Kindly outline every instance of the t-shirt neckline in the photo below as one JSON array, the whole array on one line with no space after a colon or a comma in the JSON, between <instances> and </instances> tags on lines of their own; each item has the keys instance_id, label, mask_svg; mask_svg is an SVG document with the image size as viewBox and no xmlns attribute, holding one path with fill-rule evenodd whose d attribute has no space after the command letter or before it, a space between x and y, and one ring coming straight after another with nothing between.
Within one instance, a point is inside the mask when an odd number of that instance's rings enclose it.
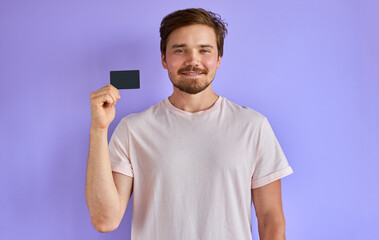
<instances>
[{"instance_id":1,"label":"t-shirt neckline","mask_svg":"<svg viewBox=\"0 0 379 240\"><path fill-rule=\"evenodd\" d=\"M205 115L211 112L212 112L220 107L223 97L219 95L219 96L215 103L209 108L201 111L193 112L193 113L185 111L176 107L170 102L168 98L165 99L164 102L167 107L173 112L180 115L190 117L196 117Z\"/></svg>"}]
</instances>

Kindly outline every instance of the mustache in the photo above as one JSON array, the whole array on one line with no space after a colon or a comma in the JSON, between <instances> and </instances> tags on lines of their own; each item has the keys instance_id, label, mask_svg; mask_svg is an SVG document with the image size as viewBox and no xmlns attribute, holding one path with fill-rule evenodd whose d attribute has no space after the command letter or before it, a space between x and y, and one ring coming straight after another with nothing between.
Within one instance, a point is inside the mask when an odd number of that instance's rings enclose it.
<instances>
[{"instance_id":1,"label":"mustache","mask_svg":"<svg viewBox=\"0 0 379 240\"><path fill-rule=\"evenodd\" d=\"M208 73L208 70L207 69L203 69L196 67L188 66L188 67L181 69L178 70L178 74L182 74L183 72L190 71L198 72L206 74Z\"/></svg>"}]
</instances>

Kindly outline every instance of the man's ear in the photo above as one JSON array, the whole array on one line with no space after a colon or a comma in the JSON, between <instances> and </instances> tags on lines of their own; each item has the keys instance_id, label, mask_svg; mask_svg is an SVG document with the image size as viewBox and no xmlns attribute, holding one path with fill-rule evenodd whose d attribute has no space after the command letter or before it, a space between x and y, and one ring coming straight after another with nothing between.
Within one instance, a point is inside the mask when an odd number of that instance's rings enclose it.
<instances>
[{"instance_id":1,"label":"man's ear","mask_svg":"<svg viewBox=\"0 0 379 240\"><path fill-rule=\"evenodd\" d=\"M167 69L167 63L166 58L162 52L161 54L161 59L162 65L164 69Z\"/></svg>"},{"instance_id":2,"label":"man's ear","mask_svg":"<svg viewBox=\"0 0 379 240\"><path fill-rule=\"evenodd\" d=\"M221 61L222 57L223 56L218 56L218 58L216 68L219 68L220 66Z\"/></svg>"}]
</instances>

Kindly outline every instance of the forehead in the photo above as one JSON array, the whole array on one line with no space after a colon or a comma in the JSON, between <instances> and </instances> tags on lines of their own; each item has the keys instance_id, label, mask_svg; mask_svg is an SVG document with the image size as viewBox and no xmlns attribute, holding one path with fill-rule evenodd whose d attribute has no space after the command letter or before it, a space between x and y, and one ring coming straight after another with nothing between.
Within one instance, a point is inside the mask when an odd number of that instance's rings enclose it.
<instances>
[{"instance_id":1,"label":"forehead","mask_svg":"<svg viewBox=\"0 0 379 240\"><path fill-rule=\"evenodd\" d=\"M214 29L206 25L202 24L196 24L192 25L181 27L175 30L170 34L168 38L167 47L170 47L175 44L185 44L189 45L194 44L198 45L201 44L205 44L216 45L216 35Z\"/></svg>"}]
</instances>

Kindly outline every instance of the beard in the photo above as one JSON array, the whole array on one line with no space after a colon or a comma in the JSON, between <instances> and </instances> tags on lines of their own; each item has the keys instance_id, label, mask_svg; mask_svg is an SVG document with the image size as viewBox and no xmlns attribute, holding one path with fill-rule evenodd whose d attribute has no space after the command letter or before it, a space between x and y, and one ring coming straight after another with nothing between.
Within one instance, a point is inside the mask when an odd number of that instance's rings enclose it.
<instances>
[{"instance_id":1,"label":"beard","mask_svg":"<svg viewBox=\"0 0 379 240\"><path fill-rule=\"evenodd\" d=\"M189 66L186 68L178 70L178 75L181 76L183 72L187 71L191 71L200 72L204 74L204 76L200 78L196 77L192 78L188 77L186 79L182 79L178 78L176 83L172 80L176 77L169 73L169 77L173 85L179 89L181 91L190 94L196 94L203 91L204 90L213 82L214 78L214 75L211 81L207 82L208 70L206 69L202 69L195 67Z\"/></svg>"}]
</instances>

